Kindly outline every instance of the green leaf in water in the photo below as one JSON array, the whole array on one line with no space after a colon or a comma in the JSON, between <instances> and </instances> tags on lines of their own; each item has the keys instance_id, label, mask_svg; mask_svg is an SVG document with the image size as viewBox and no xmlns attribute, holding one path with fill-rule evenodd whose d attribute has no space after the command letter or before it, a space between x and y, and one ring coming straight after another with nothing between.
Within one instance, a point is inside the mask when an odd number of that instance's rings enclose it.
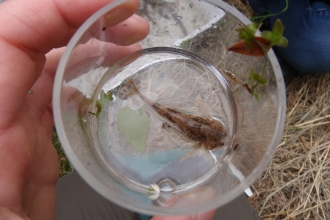
<instances>
[{"instance_id":1,"label":"green leaf in water","mask_svg":"<svg viewBox=\"0 0 330 220\"><path fill-rule=\"evenodd\" d=\"M249 77L249 79L257 83L258 84L267 85L268 81L262 76L257 74L252 71L251 70Z\"/></svg>"},{"instance_id":2,"label":"green leaf in water","mask_svg":"<svg viewBox=\"0 0 330 220\"><path fill-rule=\"evenodd\" d=\"M106 104L105 103L113 101L113 97L111 92L108 91L106 94L103 89L102 91L101 89L100 96L100 101L102 104Z\"/></svg>"},{"instance_id":3,"label":"green leaf in water","mask_svg":"<svg viewBox=\"0 0 330 220\"><path fill-rule=\"evenodd\" d=\"M113 97L111 92L109 92L105 93L103 89L102 91L101 89L100 96L99 100L96 101L96 104L97 112L92 115L96 115L94 116L98 117L100 113L101 112L103 107L109 102L113 101ZM88 113L92 114L91 112Z\"/></svg>"},{"instance_id":4,"label":"green leaf in water","mask_svg":"<svg viewBox=\"0 0 330 220\"><path fill-rule=\"evenodd\" d=\"M259 101L259 97L257 93L254 92L253 95L257 101Z\"/></svg>"},{"instance_id":5,"label":"green leaf in water","mask_svg":"<svg viewBox=\"0 0 330 220\"><path fill-rule=\"evenodd\" d=\"M248 79L248 86L250 89L252 94L256 99L258 102L259 98L259 97L257 93L257 89L256 88L260 85L267 85L268 83L264 76L260 75L255 73L253 69L251 67L250 73Z\"/></svg>"},{"instance_id":6,"label":"green leaf in water","mask_svg":"<svg viewBox=\"0 0 330 220\"><path fill-rule=\"evenodd\" d=\"M147 107L148 106L144 105L142 107L136 110L133 110L126 106L120 109L119 108L118 119L118 128L123 134L127 142L133 145L133 147L142 153L144 153L146 148L146 141L150 127L149 122L149 117L147 113L146 112Z\"/></svg>"}]
</instances>

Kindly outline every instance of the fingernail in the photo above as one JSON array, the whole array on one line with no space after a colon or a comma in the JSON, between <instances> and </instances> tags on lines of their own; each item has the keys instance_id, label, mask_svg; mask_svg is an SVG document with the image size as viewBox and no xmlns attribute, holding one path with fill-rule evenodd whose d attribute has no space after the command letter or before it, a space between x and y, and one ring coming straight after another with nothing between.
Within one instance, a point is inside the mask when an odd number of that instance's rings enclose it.
<instances>
[{"instance_id":1,"label":"fingernail","mask_svg":"<svg viewBox=\"0 0 330 220\"><path fill-rule=\"evenodd\" d=\"M107 15L105 15L105 22L106 26L112 26L117 24L122 21L126 20L128 18L132 15L133 15L136 10L138 6L135 2L132 1L128 1L118 6L107 13Z\"/></svg>"},{"instance_id":2,"label":"fingernail","mask_svg":"<svg viewBox=\"0 0 330 220\"><path fill-rule=\"evenodd\" d=\"M109 12L109 14L105 16L105 26L113 26L124 20L128 17L129 17L130 13L130 12L125 11L120 8L116 8Z\"/></svg>"},{"instance_id":3,"label":"fingernail","mask_svg":"<svg viewBox=\"0 0 330 220\"><path fill-rule=\"evenodd\" d=\"M145 37L143 34L143 36L137 33L133 34L128 37L123 38L118 41L117 44L124 46L127 46L135 43L141 40Z\"/></svg>"},{"instance_id":4,"label":"fingernail","mask_svg":"<svg viewBox=\"0 0 330 220\"><path fill-rule=\"evenodd\" d=\"M141 22L146 22L146 20L140 16L136 14L133 14L132 17L137 20Z\"/></svg>"}]
</instances>

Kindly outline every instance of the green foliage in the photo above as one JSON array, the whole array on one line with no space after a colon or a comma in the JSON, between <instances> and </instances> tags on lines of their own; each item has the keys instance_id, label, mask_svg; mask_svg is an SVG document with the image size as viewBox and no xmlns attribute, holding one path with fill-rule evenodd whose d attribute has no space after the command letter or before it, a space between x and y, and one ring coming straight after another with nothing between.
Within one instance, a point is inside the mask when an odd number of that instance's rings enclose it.
<instances>
[{"instance_id":1,"label":"green foliage","mask_svg":"<svg viewBox=\"0 0 330 220\"><path fill-rule=\"evenodd\" d=\"M284 26L280 19L277 19L271 31L261 31L261 37L255 35L262 22L269 17L278 15L284 12L288 9L288 0L286 0L286 6L281 12L273 14L269 14L252 18L253 23L248 25L245 27L238 29L238 37L242 40L227 49L244 55L259 57L265 56L272 46L287 47L288 45L288 41L283 35L284 30ZM259 97L256 88L260 85L267 85L268 83L265 77L266 66L267 64L267 58L264 62L264 67L261 74L256 74L252 68L249 74L247 86L247 89L258 101ZM245 85L244 83L241 85Z\"/></svg>"},{"instance_id":2,"label":"green foliage","mask_svg":"<svg viewBox=\"0 0 330 220\"><path fill-rule=\"evenodd\" d=\"M249 84L251 88L253 82L255 82L257 84L267 85L268 83L268 81L262 76L258 74L254 73L253 69L251 69L250 72L248 80L248 86Z\"/></svg>"},{"instance_id":3,"label":"green foliage","mask_svg":"<svg viewBox=\"0 0 330 220\"><path fill-rule=\"evenodd\" d=\"M112 93L108 91L106 94L103 89L102 91L101 89L100 96L99 100L97 100L95 106L96 104L97 112L93 112L89 111L88 113L97 117L98 117L103 108L103 106L104 106L108 103L114 100L113 98L113 94Z\"/></svg>"},{"instance_id":4,"label":"green foliage","mask_svg":"<svg viewBox=\"0 0 330 220\"><path fill-rule=\"evenodd\" d=\"M286 38L284 37L283 36L284 27L282 23L278 18L274 24L272 31L265 31L261 32L262 37L270 42L270 47L275 46L286 47L288 46L288 42Z\"/></svg>"},{"instance_id":5,"label":"green foliage","mask_svg":"<svg viewBox=\"0 0 330 220\"><path fill-rule=\"evenodd\" d=\"M238 37L243 40L249 41L253 40L256 32L258 28L257 24L256 23L252 23L250 24L245 27L238 29L237 28L238 33Z\"/></svg>"},{"instance_id":6,"label":"green foliage","mask_svg":"<svg viewBox=\"0 0 330 220\"><path fill-rule=\"evenodd\" d=\"M259 100L259 97L257 93L256 88L260 85L267 85L268 83L268 81L263 77L265 76L260 75L255 73L253 69L251 67L248 79L248 87L250 88L251 92L251 94L257 99L255 100Z\"/></svg>"},{"instance_id":7,"label":"green foliage","mask_svg":"<svg viewBox=\"0 0 330 220\"><path fill-rule=\"evenodd\" d=\"M99 102L103 105L114 100L113 98L113 94L110 92L105 93L103 89L102 91L101 89Z\"/></svg>"},{"instance_id":8,"label":"green foliage","mask_svg":"<svg viewBox=\"0 0 330 220\"><path fill-rule=\"evenodd\" d=\"M250 53L253 51L254 47L255 38L255 34L258 29L258 27L256 23L251 23L253 24L250 24L245 27L238 29L237 28L238 33L238 37L243 40L245 44L248 48L248 52Z\"/></svg>"},{"instance_id":9,"label":"green foliage","mask_svg":"<svg viewBox=\"0 0 330 220\"><path fill-rule=\"evenodd\" d=\"M53 129L52 138L52 142L56 150L58 155L59 171L59 176L61 177L74 171L74 167L71 164L66 156L64 151L58 138L57 133L55 128Z\"/></svg>"}]
</instances>

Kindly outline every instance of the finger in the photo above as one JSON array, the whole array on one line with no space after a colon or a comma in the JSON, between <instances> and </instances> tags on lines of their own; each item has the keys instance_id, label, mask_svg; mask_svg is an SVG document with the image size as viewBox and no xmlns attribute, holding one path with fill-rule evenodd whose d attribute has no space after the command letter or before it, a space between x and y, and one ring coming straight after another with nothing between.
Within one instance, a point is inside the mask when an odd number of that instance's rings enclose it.
<instances>
[{"instance_id":1,"label":"finger","mask_svg":"<svg viewBox=\"0 0 330 220\"><path fill-rule=\"evenodd\" d=\"M152 220L195 220L194 217L195 216L154 216L154 217L150 219Z\"/></svg>"},{"instance_id":2,"label":"finger","mask_svg":"<svg viewBox=\"0 0 330 220\"><path fill-rule=\"evenodd\" d=\"M0 38L1 38L16 46L20 47L23 51L32 55L38 52L46 53L54 47L54 45L67 36L71 29L77 28L89 17L96 11L113 0L98 0L92 2L88 0L78 0L74 1L74 8L72 1L58 0L49 1L31 0L27 3L26 1L10 1L1 8L0 8L4 13L0 17L1 30L0 31ZM139 4L139 0L129 0L109 12L106 16L108 26L113 26L127 19L136 11Z\"/></svg>"},{"instance_id":3,"label":"finger","mask_svg":"<svg viewBox=\"0 0 330 220\"><path fill-rule=\"evenodd\" d=\"M152 220L194 220L193 217L194 216L154 216L154 217L150 219Z\"/></svg>"},{"instance_id":4,"label":"finger","mask_svg":"<svg viewBox=\"0 0 330 220\"><path fill-rule=\"evenodd\" d=\"M150 220L212 220L214 217L216 210L211 210L204 213L198 214L187 216L155 216Z\"/></svg>"},{"instance_id":5,"label":"finger","mask_svg":"<svg viewBox=\"0 0 330 220\"><path fill-rule=\"evenodd\" d=\"M53 219L53 215L55 206L56 186L56 181L57 183L59 173L58 164L58 159L56 150L52 144L50 139L46 135L44 130L40 128L37 130L38 136L36 143L36 147L33 152L33 158L30 162L29 183L26 187L24 191L24 195L22 203L25 211L31 219Z\"/></svg>"},{"instance_id":6,"label":"finger","mask_svg":"<svg viewBox=\"0 0 330 220\"><path fill-rule=\"evenodd\" d=\"M83 45L82 47L76 48L69 62L67 63L65 79L67 81L71 80L87 72L92 69L95 69L101 66L106 67L110 66L125 56L139 50L141 50L141 46L137 43L129 46L120 46L110 43L100 41L93 39L91 41Z\"/></svg>"},{"instance_id":7,"label":"finger","mask_svg":"<svg viewBox=\"0 0 330 220\"><path fill-rule=\"evenodd\" d=\"M145 38L149 32L150 27L147 21L138 15L134 14L134 15L127 19L114 26L110 26L108 25L100 27L96 29L90 33L90 37L94 37L100 40L110 42L121 45L129 45L133 43L137 42ZM57 48L66 46L76 31L76 29L71 29L69 33L59 42L53 47Z\"/></svg>"},{"instance_id":8,"label":"finger","mask_svg":"<svg viewBox=\"0 0 330 220\"><path fill-rule=\"evenodd\" d=\"M198 220L211 220L213 219L216 212L216 210L212 210L199 214L195 215L195 219Z\"/></svg>"},{"instance_id":9,"label":"finger","mask_svg":"<svg viewBox=\"0 0 330 220\"><path fill-rule=\"evenodd\" d=\"M192 191L187 194L184 194L177 198L177 200L172 206L172 207L193 206L201 203L210 202L214 197L216 195L214 189L210 187L200 187ZM212 220L215 214L215 210L211 210L206 212L193 215L183 216L156 216L151 220Z\"/></svg>"},{"instance_id":10,"label":"finger","mask_svg":"<svg viewBox=\"0 0 330 220\"><path fill-rule=\"evenodd\" d=\"M98 64L95 68L102 66L107 66L111 65L117 61L124 56L131 53L141 49L140 44L135 44L128 46L118 46L114 44L98 41L94 41L90 44L87 44L80 48L76 51L78 56L75 56L71 63L72 65L71 70L74 74L70 76L66 76L66 81L77 77L81 74L87 73L84 71L92 65L94 65L93 61L102 59L105 61ZM52 99L52 86L53 86L56 69L62 54L64 52L64 48L58 48L60 49L55 49L46 55L47 59L43 72L32 88L33 93L31 95L27 95L27 102L31 115L38 119L40 119L48 108L50 103ZM82 69L82 72L81 72L77 69ZM98 49L102 47L102 51ZM106 54L110 54L109 56L105 56Z\"/></svg>"},{"instance_id":11,"label":"finger","mask_svg":"<svg viewBox=\"0 0 330 220\"><path fill-rule=\"evenodd\" d=\"M66 36L54 45L54 48L59 48L67 46L68 43L72 37L75 33L77 29L70 29L70 30Z\"/></svg>"},{"instance_id":12,"label":"finger","mask_svg":"<svg viewBox=\"0 0 330 220\"><path fill-rule=\"evenodd\" d=\"M114 26L108 27L103 27L102 30L97 32L94 37L100 40L114 43L120 45L129 45L133 43L137 42L145 38L149 32L149 25L147 21L141 17L137 15L133 15L128 19Z\"/></svg>"},{"instance_id":13,"label":"finger","mask_svg":"<svg viewBox=\"0 0 330 220\"><path fill-rule=\"evenodd\" d=\"M28 219L40 220L47 219L54 219L54 212L56 204L55 205L56 197L56 183L45 185L39 186L41 185L34 185L32 181L29 186L27 188L24 199L23 204L29 217ZM20 220L24 220L22 219L17 219Z\"/></svg>"},{"instance_id":14,"label":"finger","mask_svg":"<svg viewBox=\"0 0 330 220\"><path fill-rule=\"evenodd\" d=\"M92 2L88 0L75 0L75 7L72 7L72 2L63 0L44 1L36 0L27 1L9 1L1 4L0 10L0 51L6 51L6 53L0 53L0 60L1 70L0 79L0 113L2 116L0 119L0 130L7 128L16 118L17 113L21 108L27 92L32 86L42 71L45 60L44 53L50 49L68 35L71 29L77 28L82 22L94 12L110 1L108 0L98 0ZM130 0L116 9L116 14L109 16L109 23L114 25L124 20L132 14L138 6L138 0ZM111 16L117 15L116 19Z\"/></svg>"},{"instance_id":15,"label":"finger","mask_svg":"<svg viewBox=\"0 0 330 220\"><path fill-rule=\"evenodd\" d=\"M58 48L60 49L55 49L50 52L46 56L47 61L45 65L41 75L35 83L31 89L32 94L26 95L26 103L31 115L35 117L36 119L40 119L48 107L51 101L55 72L61 56L65 48Z\"/></svg>"},{"instance_id":16,"label":"finger","mask_svg":"<svg viewBox=\"0 0 330 220\"><path fill-rule=\"evenodd\" d=\"M41 124L44 128L49 139L52 139L53 130L54 126L54 121L52 108L52 104L50 104L47 109L44 113L41 118Z\"/></svg>"}]
</instances>

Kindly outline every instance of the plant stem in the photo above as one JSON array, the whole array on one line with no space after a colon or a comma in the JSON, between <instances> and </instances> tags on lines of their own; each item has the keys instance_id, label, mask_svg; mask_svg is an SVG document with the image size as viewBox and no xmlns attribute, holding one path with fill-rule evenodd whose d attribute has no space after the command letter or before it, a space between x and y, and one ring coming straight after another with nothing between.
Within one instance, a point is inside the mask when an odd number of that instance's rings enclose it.
<instances>
[{"instance_id":1,"label":"plant stem","mask_svg":"<svg viewBox=\"0 0 330 220\"><path fill-rule=\"evenodd\" d=\"M254 23L255 20L262 19L257 23L261 24L264 20L268 18L268 17L275 16L279 15L285 12L288 8L288 0L286 0L286 5L284 9L282 11L275 13L264 15L257 16L251 17L251 19Z\"/></svg>"},{"instance_id":2,"label":"plant stem","mask_svg":"<svg viewBox=\"0 0 330 220\"><path fill-rule=\"evenodd\" d=\"M267 57L263 58L265 59L263 68L261 76L264 77L265 74L268 61Z\"/></svg>"}]
</instances>

